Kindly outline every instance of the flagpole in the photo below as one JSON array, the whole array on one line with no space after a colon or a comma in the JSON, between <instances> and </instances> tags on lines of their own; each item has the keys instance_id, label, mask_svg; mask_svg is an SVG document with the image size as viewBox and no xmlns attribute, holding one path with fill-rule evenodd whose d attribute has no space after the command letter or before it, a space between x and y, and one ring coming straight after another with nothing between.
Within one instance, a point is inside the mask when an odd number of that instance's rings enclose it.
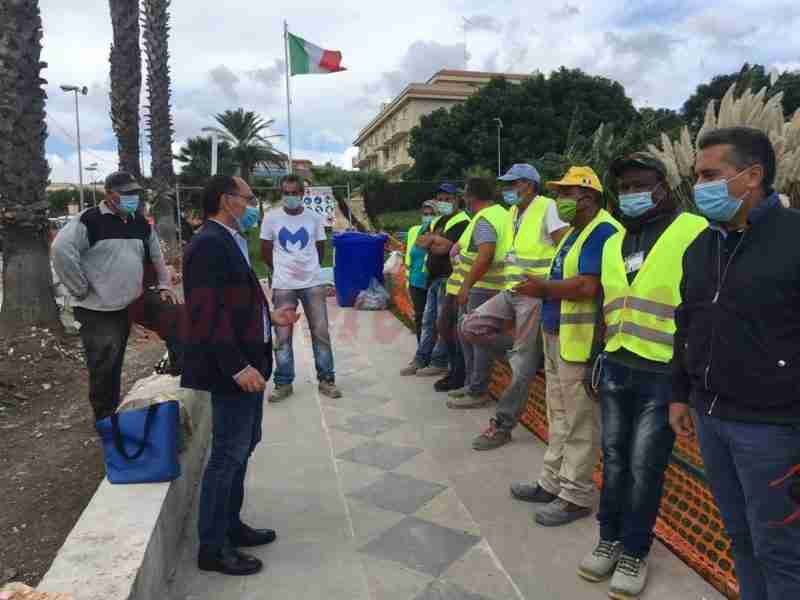
<instances>
[{"instance_id":1,"label":"flagpole","mask_svg":"<svg viewBox=\"0 0 800 600\"><path fill-rule=\"evenodd\" d=\"M286 84L287 106L288 138L288 144L289 148L288 157L288 165L287 170L290 175L293 171L292 148L292 134L291 111L290 73L289 51L288 46L289 42L288 35L288 26L286 20L284 20L284 44L286 71Z\"/></svg>"}]
</instances>

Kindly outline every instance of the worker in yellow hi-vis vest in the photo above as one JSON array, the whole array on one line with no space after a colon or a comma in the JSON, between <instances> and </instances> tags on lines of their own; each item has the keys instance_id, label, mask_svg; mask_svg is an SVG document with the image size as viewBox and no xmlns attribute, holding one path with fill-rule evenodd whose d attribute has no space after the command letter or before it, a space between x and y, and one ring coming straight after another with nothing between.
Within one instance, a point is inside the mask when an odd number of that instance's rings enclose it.
<instances>
[{"instance_id":1,"label":"worker in yellow hi-vis vest","mask_svg":"<svg viewBox=\"0 0 800 600\"><path fill-rule=\"evenodd\" d=\"M506 204L510 205L510 220L514 238L505 258L505 289L478 309L462 326L462 336L472 343L486 346L495 352L506 354L512 373L511 382L500 397L493 417L482 433L473 440L474 450L492 450L510 442L512 429L516 426L528 400L529 387L541 365L542 349L540 320L542 300L516 293L513 288L531 275L546 277L558 244L570 226L559 218L554 200L539 193L541 181L538 171L530 164L514 164L506 174L499 178L509 186L503 193ZM506 335L506 330L513 325L513 336Z\"/></svg>"},{"instance_id":2,"label":"worker in yellow hi-vis vest","mask_svg":"<svg viewBox=\"0 0 800 600\"><path fill-rule=\"evenodd\" d=\"M596 403L589 395L585 387L600 311L599 301L601 290L600 278L603 248L609 238L623 228L603 207L603 187L591 167L572 167L560 181L548 183L548 187L557 193L556 202L560 218L570 224L570 228L559 244L547 279L531 275L514 289L521 294L543 299L542 316L549 440L542 471L536 484L515 483L510 487L513 497L542 505L535 513L536 522L545 526L563 525L591 514L595 491L592 475L598 457L599 423Z\"/></svg>"},{"instance_id":3,"label":"worker in yellow hi-vis vest","mask_svg":"<svg viewBox=\"0 0 800 600\"><path fill-rule=\"evenodd\" d=\"M619 196L616 212L627 230L611 237L604 247L601 278L604 305L605 347L597 362L594 379L599 385L602 419L603 483L598 515L599 543L582 561L578 570L580 576L593 582L611 578L612 597L637 598L645 588L648 570L647 559L653 539L653 531L660 504L664 477L675 439L669 418L669 403L672 396L671 366L676 307L681 303L680 285L685 250L709 224L703 217L681 212L669 189L666 168L660 161L642 152L616 160L611 167L611 176Z\"/></svg>"},{"instance_id":4,"label":"worker in yellow hi-vis vest","mask_svg":"<svg viewBox=\"0 0 800 600\"><path fill-rule=\"evenodd\" d=\"M473 217L459 241L457 262L450 280L458 290L456 297L459 308L459 319L462 324L465 317L496 295L504 286L504 260L511 243L512 235L508 211L501 205L495 203L495 193L493 181L475 177L467 181L464 192L464 198ZM470 343L459 334L463 352L466 377L462 393L447 402L447 407L458 409L475 408L487 405L491 400L488 391L491 362L490 352L486 348Z\"/></svg>"}]
</instances>

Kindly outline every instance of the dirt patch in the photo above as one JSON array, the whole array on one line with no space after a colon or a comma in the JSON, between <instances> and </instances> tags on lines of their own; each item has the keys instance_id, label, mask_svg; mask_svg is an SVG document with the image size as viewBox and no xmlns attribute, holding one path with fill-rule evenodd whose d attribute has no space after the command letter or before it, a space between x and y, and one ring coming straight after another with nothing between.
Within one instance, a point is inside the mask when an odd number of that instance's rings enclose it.
<instances>
[{"instance_id":1,"label":"dirt patch","mask_svg":"<svg viewBox=\"0 0 800 600\"><path fill-rule=\"evenodd\" d=\"M47 330L30 329L8 340L0 340L0 507L0 584L11 579L35 586L46 571L104 475L102 453L96 434L87 392L88 382L80 341L77 336L56 337ZM127 392L135 381L152 373L155 364L164 352L164 345L156 336L137 327L132 331L125 358L123 378L123 393Z\"/></svg>"}]
</instances>

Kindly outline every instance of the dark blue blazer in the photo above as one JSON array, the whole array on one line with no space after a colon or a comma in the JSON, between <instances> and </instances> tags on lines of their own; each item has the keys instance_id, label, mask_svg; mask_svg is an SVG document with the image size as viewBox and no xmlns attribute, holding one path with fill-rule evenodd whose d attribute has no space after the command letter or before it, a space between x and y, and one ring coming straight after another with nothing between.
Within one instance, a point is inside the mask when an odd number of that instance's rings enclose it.
<instances>
[{"instance_id":1,"label":"dark blue blazer","mask_svg":"<svg viewBox=\"0 0 800 600\"><path fill-rule=\"evenodd\" d=\"M258 369L267 380L272 372L272 344L264 341L264 310L269 324L269 304L257 277L245 260L236 242L227 230L218 223L209 220L186 248L183 263L184 291L186 306L186 322L184 326L184 362L181 383L183 387L223 394L242 392L232 377L249 365Z\"/></svg>"}]
</instances>

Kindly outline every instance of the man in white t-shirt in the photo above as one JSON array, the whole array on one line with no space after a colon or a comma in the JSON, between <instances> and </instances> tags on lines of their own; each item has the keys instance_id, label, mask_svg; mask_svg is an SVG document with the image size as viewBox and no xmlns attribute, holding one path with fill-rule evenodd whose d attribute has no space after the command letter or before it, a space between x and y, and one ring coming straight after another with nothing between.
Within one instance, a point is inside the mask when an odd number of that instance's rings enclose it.
<instances>
[{"instance_id":1,"label":"man in white t-shirt","mask_svg":"<svg viewBox=\"0 0 800 600\"><path fill-rule=\"evenodd\" d=\"M558 244L568 229L568 224L559 219L555 202L549 198L538 194L541 182L538 171L530 164L516 164L498 180L509 184L503 195L506 203L512 206L511 217L513 221L514 242L506 258L506 289L465 318L462 327L462 334L469 343L490 346L493 350L506 351L512 372L512 381L498 401L495 417L491 419L489 425L473 442L474 450L489 450L497 448L511 441L511 431L517 424L527 402L529 387L540 365L542 353L540 322L542 301L519 292L518 287L529 276L545 276ZM513 340L501 335L507 324L514 323Z\"/></svg>"},{"instance_id":2,"label":"man in white t-shirt","mask_svg":"<svg viewBox=\"0 0 800 600\"><path fill-rule=\"evenodd\" d=\"M295 307L301 302L310 328L320 394L337 399L342 395L335 384L334 362L327 313L327 289L323 284L320 265L324 257L324 243L326 236L323 218L303 206L304 183L297 175L288 175L281 182L282 205L266 213L261 226L262 257L272 273L273 304L276 308ZM275 388L269 400L274 403L284 400L293 394L293 383L295 376L293 349L293 326L276 327L275 351L276 365L274 376Z\"/></svg>"}]
</instances>

